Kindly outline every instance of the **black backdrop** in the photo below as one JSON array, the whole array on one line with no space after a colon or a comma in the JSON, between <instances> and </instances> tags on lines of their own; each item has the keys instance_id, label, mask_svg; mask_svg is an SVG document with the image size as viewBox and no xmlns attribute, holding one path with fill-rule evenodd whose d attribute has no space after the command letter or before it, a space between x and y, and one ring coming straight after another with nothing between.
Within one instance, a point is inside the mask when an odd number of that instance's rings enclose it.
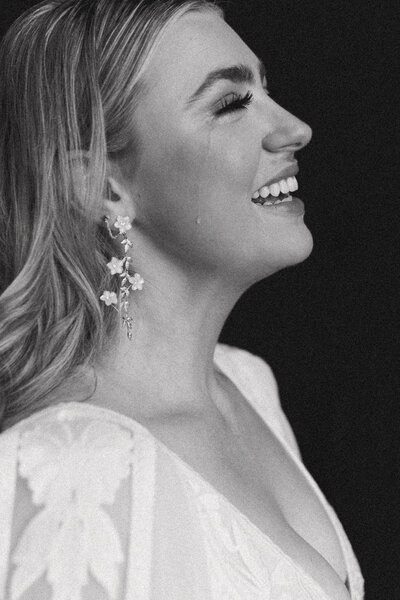
<instances>
[{"instance_id":1,"label":"black backdrop","mask_svg":"<svg viewBox=\"0 0 400 600\"><path fill-rule=\"evenodd\" d=\"M400 51L400 3L324 0L249 0L228 5L227 20L266 64L270 90L276 101L311 125L314 139L299 155L299 194L306 206L305 220L314 236L314 251L304 263L276 274L253 287L238 303L223 330L222 341L240 346L260 355L272 366L280 388L281 401L298 438L304 460L341 519L359 559L366 582L366 600L400 600L400 413L399 356L400 246L399 135L400 83L398 75Z\"/></svg>"},{"instance_id":2,"label":"black backdrop","mask_svg":"<svg viewBox=\"0 0 400 600\"><path fill-rule=\"evenodd\" d=\"M306 204L306 222L314 236L314 251L303 264L282 271L252 287L239 301L223 329L221 341L242 347L263 357L272 366L279 385L282 404L298 438L304 461L338 514L352 542L366 580L366 600L400 600L400 472L400 402L398 337L399 333L399 262L400 199L398 178L399 160L399 94L398 79L400 24L398 2L351 0L246 0L226 3L227 21L266 64L270 91L274 99L312 126L314 134L310 145L299 154L299 195ZM36 3L28 0L1 3L1 34L24 8Z\"/></svg>"}]
</instances>

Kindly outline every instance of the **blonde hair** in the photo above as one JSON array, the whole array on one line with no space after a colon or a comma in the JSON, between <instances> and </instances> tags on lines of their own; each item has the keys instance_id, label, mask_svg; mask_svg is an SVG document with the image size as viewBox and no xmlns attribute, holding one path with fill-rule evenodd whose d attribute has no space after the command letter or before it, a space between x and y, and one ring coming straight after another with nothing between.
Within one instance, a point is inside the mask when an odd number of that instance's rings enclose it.
<instances>
[{"instance_id":1,"label":"blonde hair","mask_svg":"<svg viewBox=\"0 0 400 600\"><path fill-rule=\"evenodd\" d=\"M189 12L211 10L223 17L223 10L214 3L203 0L54 0L42 2L27 11L11 26L0 46L0 324L0 420L5 428L51 403L48 396L81 365L90 365L98 358L117 330L119 314L101 304L99 296L104 289L117 291L106 264L117 251L103 226L98 224L99 199L104 195L108 159L124 158L125 152L140 151L140 141L135 141L134 126L135 106L145 99L146 87L143 75L147 62L163 31L172 21ZM85 160L86 185L84 197L76 193L74 153Z\"/></svg>"}]
</instances>

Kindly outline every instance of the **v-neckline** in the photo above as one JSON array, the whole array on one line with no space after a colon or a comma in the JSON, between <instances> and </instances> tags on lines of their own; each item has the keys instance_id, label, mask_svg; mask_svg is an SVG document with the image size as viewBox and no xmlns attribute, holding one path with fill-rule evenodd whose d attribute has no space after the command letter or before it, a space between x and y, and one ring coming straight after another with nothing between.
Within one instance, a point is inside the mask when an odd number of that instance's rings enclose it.
<instances>
[{"instance_id":1,"label":"v-neckline","mask_svg":"<svg viewBox=\"0 0 400 600\"><path fill-rule=\"evenodd\" d=\"M128 427L134 425L138 428L164 453L169 456L178 464L181 469L200 481L202 485L218 498L230 511L236 515L239 520L243 522L255 532L255 534L282 556L288 563L317 589L319 593L323 594L322 600L333 600L325 591L317 581L299 564L274 542L268 534L264 532L244 513L236 506L220 491L195 469L182 458L151 433L149 429L131 417L109 408L98 406L86 401L83 403L73 401L63 403L59 403L56 407L64 409L67 407L76 408L81 411L97 412L109 414L116 418L120 423L125 421ZM55 407L50 407L41 412L57 408ZM347 568L346 556L345 558Z\"/></svg>"},{"instance_id":2,"label":"v-neckline","mask_svg":"<svg viewBox=\"0 0 400 600\"><path fill-rule=\"evenodd\" d=\"M133 418L110 408L103 407L93 404L88 401L83 402L75 401L67 401L45 408L27 419L38 417L40 413L51 412L69 407L73 407L83 411L87 410L109 414L128 425L134 424L160 448L185 470L197 479L223 502L238 518L246 523L255 533L259 537L283 557L288 562L323 595L324 600L332 600L318 582L299 564L274 542L268 534L263 531L244 513L236 506L221 492L196 470L155 436L149 429ZM219 350L214 357L215 364L239 391L243 397L257 413L270 434L282 448L287 457L291 460L305 478L324 510L338 538L346 566L347 578L351 589L346 548L329 511L327 501L315 481L302 463L292 451L284 440L267 422L258 409L256 399L252 399L251 394L242 383L239 376L235 378L226 366ZM350 600L352 600L352 592L349 588Z\"/></svg>"},{"instance_id":3,"label":"v-neckline","mask_svg":"<svg viewBox=\"0 0 400 600\"><path fill-rule=\"evenodd\" d=\"M284 454L305 479L310 489L323 509L336 534L343 557L346 569L346 580L348 584L347 588L350 596L350 600L352 600L352 595L350 577L350 572L347 553L342 537L332 516L332 510L325 497L318 485L303 463L289 446L286 441L268 422L258 407L258 402L256 396L246 385L241 379L240 374L235 364L221 347L217 345L214 360L215 364L226 376L229 380L238 390L260 418L271 436L276 441L278 446L283 450ZM326 598L330 598L313 577L300 565L299 565L288 555L265 533L258 527L244 514L226 498L221 494L223 498L257 530L266 539L275 547L319 588ZM226 362L230 363L230 369Z\"/></svg>"}]
</instances>

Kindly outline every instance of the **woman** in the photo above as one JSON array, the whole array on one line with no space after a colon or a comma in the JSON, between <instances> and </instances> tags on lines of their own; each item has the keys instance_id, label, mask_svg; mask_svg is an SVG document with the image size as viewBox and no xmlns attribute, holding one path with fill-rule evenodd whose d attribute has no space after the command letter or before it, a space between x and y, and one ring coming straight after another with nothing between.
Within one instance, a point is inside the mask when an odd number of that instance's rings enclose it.
<instances>
[{"instance_id":1,"label":"woman","mask_svg":"<svg viewBox=\"0 0 400 600\"><path fill-rule=\"evenodd\" d=\"M360 600L363 596L361 575L350 545L334 513L301 462L295 439L280 407L276 384L270 368L258 357L216 342L232 306L249 286L280 269L305 260L312 248L312 237L304 222L304 203L290 194L297 189L295 153L311 140L311 128L276 104L267 94L264 67L223 18L222 10L207 1L47 0L25 14L8 32L1 51L1 249L3 280L0 310L1 388L3 431L0 437L0 461L2 509L0 596L9 599L234 599Z\"/></svg>"}]
</instances>

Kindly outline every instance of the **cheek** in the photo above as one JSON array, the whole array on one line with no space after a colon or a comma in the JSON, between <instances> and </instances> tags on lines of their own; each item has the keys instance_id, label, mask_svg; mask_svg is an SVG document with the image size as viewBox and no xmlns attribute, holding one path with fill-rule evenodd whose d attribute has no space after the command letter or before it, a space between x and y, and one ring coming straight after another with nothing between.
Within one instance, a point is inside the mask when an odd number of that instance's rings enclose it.
<instances>
[{"instance_id":1,"label":"cheek","mask_svg":"<svg viewBox=\"0 0 400 600\"><path fill-rule=\"evenodd\" d=\"M258 168L260 154L259 147L259 141L251 130L235 123L215 130L210 134L208 170L211 176L209 180L214 189L224 194L224 190L231 200L236 197L241 198L248 196L253 184Z\"/></svg>"},{"instance_id":2,"label":"cheek","mask_svg":"<svg viewBox=\"0 0 400 600\"><path fill-rule=\"evenodd\" d=\"M227 247L232 247L232 242L238 239L246 219L246 203L250 201L251 189L258 167L259 154L257 141L246 131L234 131L234 125L207 130L200 135L196 132L185 132L178 137L172 128L157 139L148 139L140 170L140 182L142 201L142 209L136 223L146 231L152 243L174 255L189 261L206 263L210 266L225 260ZM196 222L199 217L201 222Z\"/></svg>"},{"instance_id":3,"label":"cheek","mask_svg":"<svg viewBox=\"0 0 400 600\"><path fill-rule=\"evenodd\" d=\"M206 166L208 149L206 140L201 141L193 136L186 138L173 136L173 131L169 136L163 135L159 142L153 141L148 146L148 151L144 153L140 171L140 193L142 200L137 217L137 224L145 233L150 243L174 256L183 255L194 257L202 249L198 247L199 227L195 220L202 214L208 179Z\"/></svg>"},{"instance_id":4,"label":"cheek","mask_svg":"<svg viewBox=\"0 0 400 600\"><path fill-rule=\"evenodd\" d=\"M173 138L169 136L168 141L163 140L146 156L141 168L140 177L144 201L144 217L160 225L162 220L177 222L190 217L194 208L204 181L201 166L204 162L205 150L198 144Z\"/></svg>"}]
</instances>

